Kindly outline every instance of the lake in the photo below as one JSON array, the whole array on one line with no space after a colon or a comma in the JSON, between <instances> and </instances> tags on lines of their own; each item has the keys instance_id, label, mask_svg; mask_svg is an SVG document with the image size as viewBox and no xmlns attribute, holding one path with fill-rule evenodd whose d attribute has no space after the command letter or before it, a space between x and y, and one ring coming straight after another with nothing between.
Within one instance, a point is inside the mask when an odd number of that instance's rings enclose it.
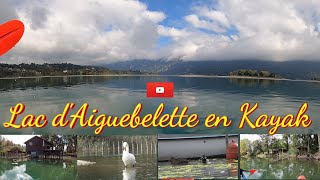
<instances>
[{"instance_id":1,"label":"lake","mask_svg":"<svg viewBox=\"0 0 320 180\"><path fill-rule=\"evenodd\" d=\"M219 158L215 159L208 159L208 161L205 165L198 160L189 160L188 164L186 165L172 165L171 162L158 162L159 169L158 170L158 174L160 179L163 178L183 178L206 179L214 179L218 178L223 179L238 179L238 163L234 161L230 161L223 158Z\"/></svg>"},{"instance_id":2,"label":"lake","mask_svg":"<svg viewBox=\"0 0 320 180\"><path fill-rule=\"evenodd\" d=\"M297 179L298 176L303 175L308 179L320 179L320 161L313 161L298 159L277 159L277 157L271 158L247 158L241 157L240 167L245 170L255 169L258 171L250 176L247 173L248 179Z\"/></svg>"},{"instance_id":3,"label":"lake","mask_svg":"<svg viewBox=\"0 0 320 180\"><path fill-rule=\"evenodd\" d=\"M148 113L154 113L160 103L165 103L165 113L172 113L173 108L177 106L181 107L189 106L188 114L197 113L201 122L196 128L161 128L157 129L153 128L122 129L116 128L106 128L103 132L104 135L113 135L152 134L159 133L166 134L170 133L175 134L223 134L228 131L234 133L247 133L249 128L246 124L244 129L238 129L238 125L242 115L240 111L240 106L246 102L253 103L259 102L259 109L251 115L252 119L263 113L270 115L285 115L289 113L296 114L302 103L308 102L309 106L307 113L314 122L308 129L300 128L280 129L277 133L315 133L319 132L319 126L315 125L318 121L320 106L320 83L299 81L256 79L247 79L212 77L192 77L170 76L83 76L79 77L52 77L36 78L0 79L0 93L1 105L0 112L1 116L0 123L10 120L11 116L9 109L22 101L26 106L25 112L17 118L17 122L21 121L22 115L26 115L30 113L37 115L42 114L46 114L50 122L55 115L62 113L66 104L72 102L76 104L76 108L68 113L73 115L83 103L89 103L89 111L87 117L91 114L93 108L98 108L100 113L120 116L126 113L131 113L138 102L143 103L142 116ZM10 129L0 126L0 131L4 134L41 134L45 133L66 134L94 134L95 128L91 127L81 128L77 124L71 131L69 127L61 128L54 128L49 124L45 128L41 128ZM169 81L174 82L175 89L174 98L168 99L146 98L146 82L156 82L159 81ZM203 124L204 119L211 113L221 116L225 115L234 121L229 128L217 127L211 128L206 128ZM270 128L249 130L252 133L267 133Z\"/></svg>"},{"instance_id":4,"label":"lake","mask_svg":"<svg viewBox=\"0 0 320 180\"><path fill-rule=\"evenodd\" d=\"M157 164L156 166L157 159L157 155L135 155L137 163L135 167L125 168L125 167L122 161L122 155L116 156L94 156L80 157L77 159L90 162L95 162L95 164L85 165L78 166L78 176L77 180L81 180L96 179L102 180L106 179L111 180L157 180Z\"/></svg>"},{"instance_id":5,"label":"lake","mask_svg":"<svg viewBox=\"0 0 320 180\"><path fill-rule=\"evenodd\" d=\"M7 160L3 159L0 159L0 179L3 180L54 180L58 179L71 180L75 180L77 175L77 166L75 160L49 160L41 161L36 160L21 162L17 164L12 164L12 161Z\"/></svg>"}]
</instances>

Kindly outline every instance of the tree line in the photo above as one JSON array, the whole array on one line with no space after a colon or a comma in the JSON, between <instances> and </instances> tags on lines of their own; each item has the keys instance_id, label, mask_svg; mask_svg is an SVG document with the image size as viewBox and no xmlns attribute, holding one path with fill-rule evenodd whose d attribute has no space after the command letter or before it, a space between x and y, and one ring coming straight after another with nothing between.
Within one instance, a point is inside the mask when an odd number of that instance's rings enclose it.
<instances>
[{"instance_id":1,"label":"tree line","mask_svg":"<svg viewBox=\"0 0 320 180\"><path fill-rule=\"evenodd\" d=\"M115 136L107 137L109 136L104 137L96 136L78 136L78 156L85 155L118 155L122 154L122 143L126 141L129 145L129 147L130 153L137 154L156 154L157 142L157 136L149 136L145 135L147 136Z\"/></svg>"},{"instance_id":2,"label":"tree line","mask_svg":"<svg viewBox=\"0 0 320 180\"><path fill-rule=\"evenodd\" d=\"M255 77L259 77L276 78L280 78L280 76L274 73L267 71L262 71L247 69L239 69L241 70L236 70L229 73L230 76L244 76Z\"/></svg>"},{"instance_id":3,"label":"tree line","mask_svg":"<svg viewBox=\"0 0 320 180\"><path fill-rule=\"evenodd\" d=\"M16 144L11 141L6 139L2 136L0 134L0 153L6 153L10 151L13 152L25 152L25 147L19 144Z\"/></svg>"},{"instance_id":4,"label":"tree line","mask_svg":"<svg viewBox=\"0 0 320 180\"><path fill-rule=\"evenodd\" d=\"M314 76L316 77L312 77L311 80L318 81L320 81L320 76Z\"/></svg>"},{"instance_id":5,"label":"tree line","mask_svg":"<svg viewBox=\"0 0 320 180\"><path fill-rule=\"evenodd\" d=\"M85 66L77 65L69 63L60 63L50 64L46 63L42 64L38 64L32 63L28 64L24 63L20 64L2 64L4 63L0 64L0 78L15 77L22 77L45 76L54 76L77 75L96 75L119 74L141 74L141 72L139 71L112 70L108 68L104 67L94 66Z\"/></svg>"},{"instance_id":6,"label":"tree line","mask_svg":"<svg viewBox=\"0 0 320 180\"><path fill-rule=\"evenodd\" d=\"M259 139L252 141L248 139L242 139L240 142L240 153L242 156L246 155L251 156L255 156L263 154L276 154L281 152L289 153L287 154L297 155L302 153L305 154L313 154L320 153L320 135L316 134L297 134L291 135L287 134L279 135L275 135L275 136L263 134L264 135L259 135Z\"/></svg>"}]
</instances>

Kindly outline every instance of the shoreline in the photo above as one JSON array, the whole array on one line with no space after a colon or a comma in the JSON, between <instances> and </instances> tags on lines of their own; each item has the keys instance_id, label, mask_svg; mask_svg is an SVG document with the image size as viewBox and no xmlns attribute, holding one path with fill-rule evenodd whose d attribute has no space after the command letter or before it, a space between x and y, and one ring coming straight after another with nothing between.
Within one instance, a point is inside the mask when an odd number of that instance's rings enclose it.
<instances>
[{"instance_id":1,"label":"shoreline","mask_svg":"<svg viewBox=\"0 0 320 180\"><path fill-rule=\"evenodd\" d=\"M198 78L217 78L236 79L244 79L261 80L265 80L284 81L303 82L307 82L320 83L320 81L314 80L293 79L283 78L260 77L242 76L233 76L213 75L165 75L147 74L107 74L103 75L69 75L49 76L37 76L17 77L8 77L0 78L0 80L9 80L24 79L28 79L47 78L54 78L73 77L131 77L135 76L140 77L144 76L147 77L179 77Z\"/></svg>"},{"instance_id":2,"label":"shoreline","mask_svg":"<svg viewBox=\"0 0 320 180\"><path fill-rule=\"evenodd\" d=\"M8 161L15 159L24 159L21 161L27 161L37 159L39 158L34 158L34 159L27 157L22 157L24 158L18 157L19 158L15 157L0 157L0 159L10 160ZM77 160L77 157L72 156L68 155L63 155L61 159L53 159L56 160ZM43 160L53 160L50 158L46 159Z\"/></svg>"},{"instance_id":3,"label":"shoreline","mask_svg":"<svg viewBox=\"0 0 320 180\"><path fill-rule=\"evenodd\" d=\"M319 161L320 159L320 157L316 156L317 152L316 154L312 154L311 156L303 155L284 154L280 155L276 155L262 156L258 155L252 156L240 156L240 158L247 158L254 159L258 158L263 159L271 159L269 158L274 159L274 158L281 159L297 159L304 160Z\"/></svg>"}]
</instances>

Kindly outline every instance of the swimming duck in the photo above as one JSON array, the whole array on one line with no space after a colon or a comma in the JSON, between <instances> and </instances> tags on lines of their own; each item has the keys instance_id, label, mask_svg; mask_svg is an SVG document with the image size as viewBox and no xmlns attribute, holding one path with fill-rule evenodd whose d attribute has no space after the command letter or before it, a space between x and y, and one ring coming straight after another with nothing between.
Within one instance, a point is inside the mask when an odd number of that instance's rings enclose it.
<instances>
[{"instance_id":1,"label":"swimming duck","mask_svg":"<svg viewBox=\"0 0 320 180\"><path fill-rule=\"evenodd\" d=\"M184 159L178 159L171 157L171 161L170 159L172 165L184 165L188 164L188 160Z\"/></svg>"},{"instance_id":2,"label":"swimming duck","mask_svg":"<svg viewBox=\"0 0 320 180\"><path fill-rule=\"evenodd\" d=\"M135 156L133 154L129 153L129 146L127 142L123 142L122 148L123 148L122 160L124 163L125 167L134 167L136 163Z\"/></svg>"},{"instance_id":3,"label":"swimming duck","mask_svg":"<svg viewBox=\"0 0 320 180\"><path fill-rule=\"evenodd\" d=\"M202 163L207 163L208 161L207 157L204 155L199 159Z\"/></svg>"}]
</instances>

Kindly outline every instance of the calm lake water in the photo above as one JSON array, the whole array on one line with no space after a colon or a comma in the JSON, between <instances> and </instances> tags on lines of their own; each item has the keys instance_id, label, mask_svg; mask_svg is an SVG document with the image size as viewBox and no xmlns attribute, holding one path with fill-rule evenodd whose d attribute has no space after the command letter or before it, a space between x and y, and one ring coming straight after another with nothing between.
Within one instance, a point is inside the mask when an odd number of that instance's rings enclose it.
<instances>
[{"instance_id":1,"label":"calm lake water","mask_svg":"<svg viewBox=\"0 0 320 180\"><path fill-rule=\"evenodd\" d=\"M142 116L148 113L154 113L160 103L165 103L165 113L172 113L173 108L177 106L181 107L189 106L188 114L197 113L202 123L196 128L174 128L159 129L145 128L129 129L107 128L102 133L106 135L125 134L153 134L157 132L162 134L171 133L175 134L180 133L199 133L204 134L213 133L222 134L227 131L235 133L240 132L247 132L249 128L246 124L244 129L239 130L238 127L242 114L240 107L244 102L254 103L259 102L259 109L250 116L254 122L254 118L263 113L270 115L285 115L289 113L296 114L300 106L305 102L309 102L309 108L307 113L314 122L308 129L298 128L292 128L278 131L278 133L306 133L319 132L319 126L315 125L319 122L320 98L320 83L295 81L224 78L207 77L150 76L96 76L92 77L60 77L17 79L0 79L0 96L1 102L0 115L1 113L0 124L11 119L10 108L18 103L23 102L26 106L25 113L18 117L17 122L21 121L22 116L31 113L37 115L42 114L46 114L50 122L55 115L62 113L66 104L72 102L76 104L75 109L70 111L68 115L74 114L83 103L90 103L87 119L91 114L93 108L99 108L99 113L120 116L126 113L131 113L138 102L143 104ZM51 128L50 123L45 128L6 129L0 125L0 131L4 134L29 134L33 133L38 134L54 132L56 134L93 134L95 128L88 127L84 128L77 126L70 131L69 127L63 128ZM146 82L169 81L174 82L175 88L175 97L171 99L166 99L146 98ZM211 113L221 116L225 115L234 121L232 126L227 129L222 127L210 129L205 127L203 124L204 119ZM252 133L267 133L270 128L264 129L259 129L251 130Z\"/></svg>"},{"instance_id":2,"label":"calm lake water","mask_svg":"<svg viewBox=\"0 0 320 180\"><path fill-rule=\"evenodd\" d=\"M157 180L157 164L156 166L157 159L157 155L135 155L137 163L135 167L125 168L125 167L122 161L121 156L105 156L103 157L99 156L81 157L77 159L91 162L95 162L95 164L86 165L78 166L78 180L105 180L103 179L110 180Z\"/></svg>"},{"instance_id":3,"label":"calm lake water","mask_svg":"<svg viewBox=\"0 0 320 180\"><path fill-rule=\"evenodd\" d=\"M159 178L184 178L207 179L212 179L216 178L229 179L237 179L238 177L238 163L236 162L231 162L225 159L220 158L222 159L209 159L209 161L205 164L201 163L199 160L195 160L189 161L187 165L177 165L173 166L170 162L159 162L158 164L159 168L158 170Z\"/></svg>"},{"instance_id":4,"label":"calm lake water","mask_svg":"<svg viewBox=\"0 0 320 180\"><path fill-rule=\"evenodd\" d=\"M294 159L283 159L283 160L275 158L245 158L241 157L240 167L245 170L255 169L258 171L250 176L247 173L248 179L297 179L298 176L303 175L308 179L320 179L320 161L314 161Z\"/></svg>"},{"instance_id":5,"label":"calm lake water","mask_svg":"<svg viewBox=\"0 0 320 180\"><path fill-rule=\"evenodd\" d=\"M77 175L77 169L76 161L56 160L37 161L39 160L32 161L20 162L17 164L12 164L12 161L5 160L0 158L0 179L3 180L55 180L59 179L70 180L75 180Z\"/></svg>"}]
</instances>

